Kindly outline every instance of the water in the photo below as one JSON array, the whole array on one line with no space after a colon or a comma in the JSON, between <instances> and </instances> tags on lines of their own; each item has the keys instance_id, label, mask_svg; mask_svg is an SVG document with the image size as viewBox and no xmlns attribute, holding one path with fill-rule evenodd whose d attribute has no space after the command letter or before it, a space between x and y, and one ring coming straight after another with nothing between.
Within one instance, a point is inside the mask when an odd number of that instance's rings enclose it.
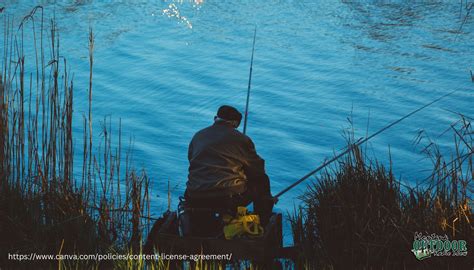
<instances>
[{"instance_id":1,"label":"water","mask_svg":"<svg viewBox=\"0 0 474 270\"><path fill-rule=\"evenodd\" d=\"M95 130L99 134L99 120L108 114L116 124L121 118L124 137L134 136L135 164L146 169L152 180L152 212L157 216L166 206L167 180L172 182L174 204L183 192L187 175L187 147L193 133L211 124L216 110L222 104L231 104L244 111L254 25L258 27L248 127L248 134L254 141L261 156L265 159L274 194L313 169L345 144L341 133L348 125L348 118L352 118L357 138L365 135L367 130L374 132L388 123L454 89L460 89L455 94L408 119L370 142L367 152L387 164L390 145L395 174L405 182L413 184L429 175L432 166L413 144L413 139L419 130L425 130L448 154L452 139L452 133L443 133L458 117L449 110L473 116L473 86L468 71L473 65L473 18L468 17L460 31L466 12L457 1L412 3L408 1L289 1L175 1L163 1L155 3L128 1L117 3L81 1L71 4L44 1L46 16L56 15L60 33L62 55L66 57L75 75L75 121L76 149L80 149L82 134L82 115L87 114L88 62L87 38L89 25L93 28L95 35L93 103ZM12 14L19 20L34 7L29 1L6 1L4 14ZM277 208L284 213L299 204L297 197L307 188L304 183L281 198Z\"/></svg>"}]
</instances>

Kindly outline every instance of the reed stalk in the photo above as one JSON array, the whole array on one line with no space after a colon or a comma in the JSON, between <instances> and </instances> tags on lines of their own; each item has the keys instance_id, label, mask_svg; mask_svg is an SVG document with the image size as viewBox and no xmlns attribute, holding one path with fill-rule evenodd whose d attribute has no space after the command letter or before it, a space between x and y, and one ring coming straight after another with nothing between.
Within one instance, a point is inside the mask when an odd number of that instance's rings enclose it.
<instances>
[{"instance_id":1,"label":"reed stalk","mask_svg":"<svg viewBox=\"0 0 474 270\"><path fill-rule=\"evenodd\" d=\"M116 129L112 124L111 118L104 118L100 135L94 133L92 102L94 34L89 29L89 64L88 115L83 122L82 157L75 156L73 124L76 118L74 114L74 88L67 61L61 54L59 33L54 20L44 24L43 8L38 6L25 16L18 27L14 27L14 19L3 13L3 45L0 85L0 236L0 254L19 253L57 254L60 249L63 254L75 254L106 253L112 248L118 252L125 252L131 247L141 246L144 216L149 215L149 179L144 171L138 171L132 167L131 146L125 157L121 155L122 141L121 121L118 128L118 142L112 136ZM16 262L1 257L0 264L14 267ZM48 266L56 262L34 261L29 264ZM78 262L78 268L91 266L91 262ZM25 50L35 50L31 60ZM75 168L83 173L79 178L75 177ZM126 167L121 166L122 158L126 159ZM97 141L102 141L97 147L93 147ZM58 267L66 266L62 261ZM32 44L25 44L28 39Z\"/></svg>"}]
</instances>

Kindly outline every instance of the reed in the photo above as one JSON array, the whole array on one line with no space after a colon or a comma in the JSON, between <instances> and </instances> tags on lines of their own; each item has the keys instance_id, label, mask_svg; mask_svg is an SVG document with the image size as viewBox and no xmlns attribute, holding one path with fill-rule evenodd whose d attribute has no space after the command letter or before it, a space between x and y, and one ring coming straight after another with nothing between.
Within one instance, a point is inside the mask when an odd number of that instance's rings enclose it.
<instances>
[{"instance_id":1,"label":"reed","mask_svg":"<svg viewBox=\"0 0 474 270\"><path fill-rule=\"evenodd\" d=\"M297 261L298 268L316 269L467 269L473 265L472 254L465 257L433 257L419 262L411 251L415 233L446 235L451 239L467 240L469 248L474 242L474 215L472 211L473 181L473 155L472 125L463 115L460 120L451 126L454 139L453 155L449 162L444 159L437 147L431 140L423 150L433 160L433 174L415 186L408 186L397 180L392 173L392 161L388 169L376 161L371 161L364 157L360 148L356 148L341 162L318 177L317 181L312 183L302 197L303 207L294 211L290 217L294 240L300 252Z\"/></svg>"},{"instance_id":2,"label":"reed","mask_svg":"<svg viewBox=\"0 0 474 270\"><path fill-rule=\"evenodd\" d=\"M66 59L60 54L60 40L55 21L44 22L43 8L39 5L23 18L19 26L15 26L13 18L3 14L3 48L0 85L0 234L0 253L4 254L0 260L0 264L11 267L28 265L7 259L7 254L29 254L33 252L40 254L58 254L59 250L64 254L86 254L106 252L112 249L124 252L141 244L144 219L149 213L149 179L145 172L134 169L132 165L131 146L124 158L121 153L122 143L121 124L114 130L110 117L103 120L99 137L93 133L92 87L94 35L89 30L89 55L90 67L88 105L88 118L84 117L82 157L76 159L72 127L75 119L73 115L74 89ZM29 264L55 265L54 261L34 261ZM80 268L90 266L92 262L80 262ZM82 177L74 173L77 168L81 169ZM102 141L93 149L93 141ZM122 159L126 159L125 166L121 165ZM33 44L24 44L27 39Z\"/></svg>"}]
</instances>

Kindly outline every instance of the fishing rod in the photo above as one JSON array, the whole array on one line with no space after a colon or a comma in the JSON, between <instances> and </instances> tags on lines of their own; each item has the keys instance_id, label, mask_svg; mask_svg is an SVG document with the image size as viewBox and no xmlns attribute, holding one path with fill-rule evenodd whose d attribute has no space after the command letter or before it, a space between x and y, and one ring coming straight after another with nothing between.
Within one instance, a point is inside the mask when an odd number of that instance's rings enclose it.
<instances>
[{"instance_id":1,"label":"fishing rod","mask_svg":"<svg viewBox=\"0 0 474 270\"><path fill-rule=\"evenodd\" d=\"M399 123L405 119L432 105L433 104L451 95L459 90L459 89L450 92L434 100L411 112L397 120L382 128L376 132L365 138L361 138L351 145L344 151L330 159L324 162L318 167L301 178L297 181L287 187L274 196L274 198L278 198L287 192L319 171L340 158L351 151L355 148L364 143L388 129Z\"/></svg>"},{"instance_id":2,"label":"fishing rod","mask_svg":"<svg viewBox=\"0 0 474 270\"><path fill-rule=\"evenodd\" d=\"M247 95L245 113L244 119L243 134L246 134L246 130L248 114L249 102L250 95L251 83L253 67L254 52L255 46L256 35L257 29L256 24L255 27L253 41L253 45L251 57L251 62L249 74L249 79L248 84Z\"/></svg>"}]
</instances>

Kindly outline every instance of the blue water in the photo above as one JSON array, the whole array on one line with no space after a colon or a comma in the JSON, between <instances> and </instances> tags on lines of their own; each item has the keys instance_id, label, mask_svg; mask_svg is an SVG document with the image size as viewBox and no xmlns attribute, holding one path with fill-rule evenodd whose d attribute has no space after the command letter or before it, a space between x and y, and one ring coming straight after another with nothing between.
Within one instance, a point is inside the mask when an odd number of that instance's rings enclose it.
<instances>
[{"instance_id":1,"label":"blue water","mask_svg":"<svg viewBox=\"0 0 474 270\"><path fill-rule=\"evenodd\" d=\"M185 188L187 173L187 147L193 133L211 124L216 110L221 104L231 104L244 111L254 27L258 26L257 34L248 126L248 133L263 158L275 193L307 173L346 144L341 132L348 127L348 118L352 118L357 138L374 131L455 88L458 92L410 118L372 140L368 146L368 154L387 164L390 149L395 173L404 182L413 184L429 175L432 165L412 142L419 130L423 129L449 154L453 133L443 133L458 117L449 110L473 116L473 85L468 70L474 67L473 33L474 19L469 16L460 30L466 11L458 1L424 1L420 3L404 1L201 1L162 1L154 3L127 1L120 3L88 1L76 1L72 4L44 1L46 16L56 16L61 38L61 50L75 75L75 114L76 155L81 156L82 115L87 114L88 62L87 36L89 25L95 32L93 103L95 133L99 134L99 120L108 114L116 124L121 118L124 137L134 137L134 161L138 168L145 168L152 181L152 213L159 214L166 206L167 181L171 181L174 205ZM13 14L18 21L34 7L29 1L6 1L4 14ZM304 183L281 198L277 208L284 212L299 204L297 197L307 188Z\"/></svg>"}]
</instances>

